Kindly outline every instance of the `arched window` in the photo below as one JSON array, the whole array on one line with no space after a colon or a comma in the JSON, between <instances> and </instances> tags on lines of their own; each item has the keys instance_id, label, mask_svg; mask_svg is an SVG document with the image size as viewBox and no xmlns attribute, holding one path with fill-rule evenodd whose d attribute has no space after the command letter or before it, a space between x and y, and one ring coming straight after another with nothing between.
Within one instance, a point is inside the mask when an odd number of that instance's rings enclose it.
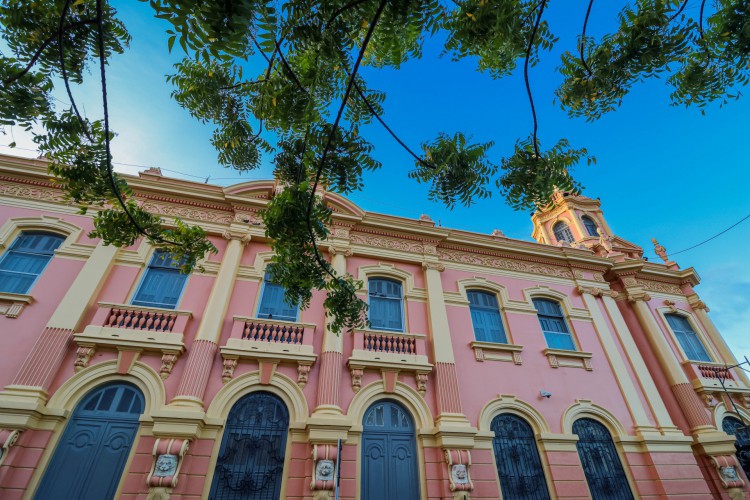
<instances>
[{"instance_id":1,"label":"arched window","mask_svg":"<svg viewBox=\"0 0 750 500\"><path fill-rule=\"evenodd\" d=\"M139 418L145 407L143 395L139 389L128 383L117 382L104 385L93 390L78 404L59 441L34 498L42 500L63 498L96 499L114 498L139 427Z\"/></svg>"},{"instance_id":2,"label":"arched window","mask_svg":"<svg viewBox=\"0 0 750 500\"><path fill-rule=\"evenodd\" d=\"M668 313L665 316L670 327L674 333L682 348L688 360L711 362L711 359L706 350L703 344L686 317L678 314Z\"/></svg>"},{"instance_id":3,"label":"arched window","mask_svg":"<svg viewBox=\"0 0 750 500\"><path fill-rule=\"evenodd\" d=\"M253 392L241 398L232 408L228 415L219 453L214 471L209 498L217 500L263 500L280 499L289 422L288 408L278 396L265 392Z\"/></svg>"},{"instance_id":4,"label":"arched window","mask_svg":"<svg viewBox=\"0 0 750 500\"><path fill-rule=\"evenodd\" d=\"M0 292L27 294L54 255L54 252L66 238L56 234L32 232L23 232L18 236L10 247L0 259Z\"/></svg>"},{"instance_id":5,"label":"arched window","mask_svg":"<svg viewBox=\"0 0 750 500\"><path fill-rule=\"evenodd\" d=\"M558 242L563 241L570 243L574 243L574 238L567 224L563 222L559 222L554 225L553 230L555 237Z\"/></svg>"},{"instance_id":6,"label":"arched window","mask_svg":"<svg viewBox=\"0 0 750 500\"><path fill-rule=\"evenodd\" d=\"M722 428L725 433L735 436L736 440L735 439L736 456L746 475L750 478L750 428L740 420L731 416L726 416L722 422Z\"/></svg>"},{"instance_id":7,"label":"arched window","mask_svg":"<svg viewBox=\"0 0 750 500\"><path fill-rule=\"evenodd\" d=\"M280 285L271 281L271 273L268 269L265 274L261 296L260 304L257 316L260 318L281 320L286 321L297 321L298 306L287 304L285 298L285 289Z\"/></svg>"},{"instance_id":8,"label":"arched window","mask_svg":"<svg viewBox=\"0 0 750 500\"><path fill-rule=\"evenodd\" d=\"M588 216L582 216L582 220L587 232L591 236L599 236L598 231L598 226L592 218Z\"/></svg>"},{"instance_id":9,"label":"arched window","mask_svg":"<svg viewBox=\"0 0 750 500\"><path fill-rule=\"evenodd\" d=\"M499 310L497 298L494 294L477 290L470 290L467 294L470 304L470 309L475 339L479 341L502 343L507 343L507 338L504 330L500 312Z\"/></svg>"},{"instance_id":10,"label":"arched window","mask_svg":"<svg viewBox=\"0 0 750 500\"><path fill-rule=\"evenodd\" d=\"M533 303L537 311L537 315L548 347L556 349L577 350L575 343L569 330L564 316L560 304L555 301L547 299L533 299Z\"/></svg>"},{"instance_id":11,"label":"arched window","mask_svg":"<svg viewBox=\"0 0 750 500\"><path fill-rule=\"evenodd\" d=\"M370 278L368 282L369 308L369 318L372 328L381 330L400 331L404 331L403 320L403 307L402 284L394 280L383 278Z\"/></svg>"},{"instance_id":12,"label":"arched window","mask_svg":"<svg viewBox=\"0 0 750 500\"><path fill-rule=\"evenodd\" d=\"M573 423L573 433L578 435L577 448L591 496L592 500L632 500L633 496L618 454L609 431L600 423L590 418L582 418Z\"/></svg>"},{"instance_id":13,"label":"arched window","mask_svg":"<svg viewBox=\"0 0 750 500\"><path fill-rule=\"evenodd\" d=\"M171 309L176 308L183 291L188 275L181 272L182 260L175 259L171 253L163 250L156 250L142 279L132 301L133 305Z\"/></svg>"},{"instance_id":14,"label":"arched window","mask_svg":"<svg viewBox=\"0 0 750 500\"><path fill-rule=\"evenodd\" d=\"M523 500L548 500L549 496L543 468L532 428L529 424L520 417L510 414L502 414L494 418L491 425L491 429L494 433L493 446L496 464L503 498Z\"/></svg>"}]
</instances>

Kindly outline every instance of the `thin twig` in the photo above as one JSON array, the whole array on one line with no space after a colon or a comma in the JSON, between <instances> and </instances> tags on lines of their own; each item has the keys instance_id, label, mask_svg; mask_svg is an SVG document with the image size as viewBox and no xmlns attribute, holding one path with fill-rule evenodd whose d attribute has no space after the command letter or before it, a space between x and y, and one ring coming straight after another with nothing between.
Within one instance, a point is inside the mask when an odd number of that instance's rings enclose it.
<instances>
[{"instance_id":1,"label":"thin twig","mask_svg":"<svg viewBox=\"0 0 750 500\"><path fill-rule=\"evenodd\" d=\"M363 101L370 112L376 119L397 142L400 145L420 163L427 168L435 169L436 167L428 162L418 155L398 136L395 133L387 123L382 118L379 113L375 110L373 105L369 101L357 83L355 81L354 87L360 97Z\"/></svg>"},{"instance_id":2,"label":"thin twig","mask_svg":"<svg viewBox=\"0 0 750 500\"><path fill-rule=\"evenodd\" d=\"M97 19L84 19L63 27L61 22L57 32L49 36L35 52L23 70L3 81L3 85L8 85L23 77L35 64L43 52L56 38L61 39L63 34L64 34L71 29L90 24L95 24Z\"/></svg>"},{"instance_id":3,"label":"thin twig","mask_svg":"<svg viewBox=\"0 0 750 500\"><path fill-rule=\"evenodd\" d=\"M586 34L587 26L589 19L594 0L590 0L588 6L583 24L581 38L579 46L580 58L582 64L588 73L589 76L592 76L592 72L587 63L584 51L586 42Z\"/></svg>"},{"instance_id":4,"label":"thin twig","mask_svg":"<svg viewBox=\"0 0 750 500\"><path fill-rule=\"evenodd\" d=\"M689 0L684 0L681 6L680 7L675 13L668 21L668 23L672 21L679 16L686 7L688 3Z\"/></svg>"},{"instance_id":5,"label":"thin twig","mask_svg":"<svg viewBox=\"0 0 750 500\"><path fill-rule=\"evenodd\" d=\"M262 79L257 80L244 82L242 82L230 86L220 87L219 90L230 90L241 87L246 86L254 85L259 83L263 83L267 81L268 80Z\"/></svg>"},{"instance_id":6,"label":"thin twig","mask_svg":"<svg viewBox=\"0 0 750 500\"><path fill-rule=\"evenodd\" d=\"M377 24L387 4L387 0L381 0L371 23L366 34L354 65L350 73L348 84L340 106L328 137L327 143L321 155L321 159L318 166L307 209L307 223L310 236L315 251L316 259L321 266L326 269L327 273L335 279L339 279L336 275L329 270L328 263L322 259L315 242L315 234L312 227L311 220L312 209L315 199L315 193L324 167L328 152L332 144L342 116L345 109L355 81L356 76L368 45Z\"/></svg>"},{"instance_id":7,"label":"thin twig","mask_svg":"<svg viewBox=\"0 0 750 500\"><path fill-rule=\"evenodd\" d=\"M84 135L93 145L95 142L89 132L86 121L82 117L77 106L71 90L66 68L65 59L65 52L63 40L63 32L62 27L68 14L71 0L66 0L60 17L58 35L58 47L61 76L73 110L83 130Z\"/></svg>"},{"instance_id":8,"label":"thin twig","mask_svg":"<svg viewBox=\"0 0 750 500\"><path fill-rule=\"evenodd\" d=\"M100 77L101 81L104 125L105 158L108 176L113 193L116 197L121 207L131 222L140 234L152 238L157 241L177 245L182 244L172 241L167 241L159 237L155 237L151 235L144 229L140 225L129 211L117 186L114 176L110 150L109 121L106 76L106 55L104 43L104 29L102 0L97 0L97 21Z\"/></svg>"},{"instance_id":9,"label":"thin twig","mask_svg":"<svg viewBox=\"0 0 750 500\"><path fill-rule=\"evenodd\" d=\"M322 31L325 31L333 22L338 16L344 12L349 9L357 6L368 1L369 0L356 0L336 10L331 16L324 26Z\"/></svg>"},{"instance_id":10,"label":"thin twig","mask_svg":"<svg viewBox=\"0 0 750 500\"><path fill-rule=\"evenodd\" d=\"M538 128L538 122L533 98L530 86L528 71L530 58L534 40L547 2L547 0L542 0L537 18L528 43L524 67L524 77L527 93L531 108L533 120L533 145L537 160L541 158L541 157L538 147L537 132Z\"/></svg>"}]
</instances>

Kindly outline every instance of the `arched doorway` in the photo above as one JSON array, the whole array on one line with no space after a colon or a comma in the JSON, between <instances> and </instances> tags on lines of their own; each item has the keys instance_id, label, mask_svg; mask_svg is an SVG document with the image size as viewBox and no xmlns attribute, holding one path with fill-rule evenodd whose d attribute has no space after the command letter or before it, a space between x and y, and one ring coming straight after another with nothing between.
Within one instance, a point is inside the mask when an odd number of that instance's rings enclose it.
<instances>
[{"instance_id":1,"label":"arched doorway","mask_svg":"<svg viewBox=\"0 0 750 500\"><path fill-rule=\"evenodd\" d=\"M632 500L633 496L618 454L612 439L611 435L604 425L592 419L582 418L574 422L572 429L574 434L578 434L577 448L591 496L593 500Z\"/></svg>"},{"instance_id":2,"label":"arched doorway","mask_svg":"<svg viewBox=\"0 0 750 500\"><path fill-rule=\"evenodd\" d=\"M288 409L282 400L276 395L265 392L253 392L241 398L232 408L228 417L214 473L210 496L211 500L276 500L280 498L289 421Z\"/></svg>"},{"instance_id":3,"label":"arched doorway","mask_svg":"<svg viewBox=\"0 0 750 500\"><path fill-rule=\"evenodd\" d=\"M419 482L415 427L412 416L396 401L384 400L375 403L366 411L363 419L362 450L362 487L361 496L362 500L384 500L388 499L415 500L419 499Z\"/></svg>"},{"instance_id":4,"label":"arched doorway","mask_svg":"<svg viewBox=\"0 0 750 500\"><path fill-rule=\"evenodd\" d=\"M120 382L104 385L90 392L77 406L48 465L35 498L53 500L67 498L98 500L113 499L119 483L139 426L138 418L144 409L144 398L139 389L129 383Z\"/></svg>"},{"instance_id":5,"label":"arched doorway","mask_svg":"<svg viewBox=\"0 0 750 500\"><path fill-rule=\"evenodd\" d=\"M735 436L736 457L746 475L750 478L750 430L747 425L735 417L727 416L722 420L722 428L725 433Z\"/></svg>"},{"instance_id":6,"label":"arched doorway","mask_svg":"<svg viewBox=\"0 0 750 500\"><path fill-rule=\"evenodd\" d=\"M510 414L501 414L494 418L491 425L491 429L494 433L493 446L498 474L500 481L503 498L523 500L548 500L549 496L545 476L533 431L530 425L520 417Z\"/></svg>"}]
</instances>

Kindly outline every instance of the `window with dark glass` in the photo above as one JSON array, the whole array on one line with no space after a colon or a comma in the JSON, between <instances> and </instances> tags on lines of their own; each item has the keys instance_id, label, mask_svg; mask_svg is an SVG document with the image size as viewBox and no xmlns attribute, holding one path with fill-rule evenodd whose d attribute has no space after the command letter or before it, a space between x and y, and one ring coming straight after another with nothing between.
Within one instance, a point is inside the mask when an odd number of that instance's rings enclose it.
<instances>
[{"instance_id":1,"label":"window with dark glass","mask_svg":"<svg viewBox=\"0 0 750 500\"><path fill-rule=\"evenodd\" d=\"M591 236L599 236L598 231L598 227L596 223L591 217L587 216L582 216L582 220L587 232Z\"/></svg>"},{"instance_id":2,"label":"window with dark glass","mask_svg":"<svg viewBox=\"0 0 750 500\"><path fill-rule=\"evenodd\" d=\"M695 361L704 361L708 362L712 361L703 344L686 317L678 314L669 313L665 315L668 323L685 353L687 359Z\"/></svg>"},{"instance_id":3,"label":"window with dark glass","mask_svg":"<svg viewBox=\"0 0 750 500\"><path fill-rule=\"evenodd\" d=\"M507 339L498 305L497 297L491 293L475 290L470 290L467 294L470 304L470 309L475 339L479 341L502 343L507 343Z\"/></svg>"},{"instance_id":4,"label":"window with dark glass","mask_svg":"<svg viewBox=\"0 0 750 500\"><path fill-rule=\"evenodd\" d=\"M559 303L555 301L547 299L533 299L533 303L537 311L537 315L548 347L557 349L576 350L576 347Z\"/></svg>"},{"instance_id":5,"label":"window with dark glass","mask_svg":"<svg viewBox=\"0 0 750 500\"><path fill-rule=\"evenodd\" d=\"M554 225L553 230L555 237L558 242L563 241L570 243L574 243L574 238L567 224L563 222L559 222Z\"/></svg>"},{"instance_id":6,"label":"window with dark glass","mask_svg":"<svg viewBox=\"0 0 750 500\"><path fill-rule=\"evenodd\" d=\"M493 448L503 498L523 500L546 500L550 498L541 461L533 431L530 425L520 417L510 414L503 414L494 418L491 424L491 429L494 433Z\"/></svg>"},{"instance_id":7,"label":"window with dark glass","mask_svg":"<svg viewBox=\"0 0 750 500\"><path fill-rule=\"evenodd\" d=\"M132 302L133 305L170 309L175 309L183 291L188 275L181 272L182 261L177 259L169 252L157 249L152 257Z\"/></svg>"},{"instance_id":8,"label":"window with dark glass","mask_svg":"<svg viewBox=\"0 0 750 500\"><path fill-rule=\"evenodd\" d=\"M368 280L369 310L369 318L372 328L382 330L403 331L403 307L402 284L394 280L382 278L373 278Z\"/></svg>"},{"instance_id":9,"label":"window with dark glass","mask_svg":"<svg viewBox=\"0 0 750 500\"><path fill-rule=\"evenodd\" d=\"M59 235L46 233L23 232L15 240L10 247L0 259L0 292L23 294L27 294L54 255L54 251L61 245L65 238Z\"/></svg>"},{"instance_id":10,"label":"window with dark glass","mask_svg":"<svg viewBox=\"0 0 750 500\"><path fill-rule=\"evenodd\" d=\"M592 500L632 500L633 496L621 462L610 433L601 423L589 418L582 418L574 422L572 430L580 438L576 444L579 456L582 464Z\"/></svg>"},{"instance_id":11,"label":"window with dark glass","mask_svg":"<svg viewBox=\"0 0 750 500\"><path fill-rule=\"evenodd\" d=\"M750 477L750 427L740 420L731 416L726 416L722 422L722 428L725 433L735 437L736 456L746 476Z\"/></svg>"},{"instance_id":12,"label":"window with dark glass","mask_svg":"<svg viewBox=\"0 0 750 500\"><path fill-rule=\"evenodd\" d=\"M285 301L285 289L280 285L272 281L271 276L271 272L267 270L264 278L263 287L261 293L261 299L257 318L274 319L285 321L296 321L298 309L296 305L291 305Z\"/></svg>"}]
</instances>

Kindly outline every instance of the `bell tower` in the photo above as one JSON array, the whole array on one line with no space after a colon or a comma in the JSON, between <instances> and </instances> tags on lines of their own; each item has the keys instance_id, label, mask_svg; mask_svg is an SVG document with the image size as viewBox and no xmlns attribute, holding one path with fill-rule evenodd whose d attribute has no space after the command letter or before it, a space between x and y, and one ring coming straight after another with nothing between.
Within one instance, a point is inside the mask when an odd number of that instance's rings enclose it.
<instances>
[{"instance_id":1,"label":"bell tower","mask_svg":"<svg viewBox=\"0 0 750 500\"><path fill-rule=\"evenodd\" d=\"M550 203L543 207L539 207L531 217L534 228L532 236L539 243L557 246L590 249L597 255L614 257L624 259L642 259L643 252L642 248L616 236L608 225L603 213L599 199L593 199L577 194L555 190Z\"/></svg>"}]
</instances>

